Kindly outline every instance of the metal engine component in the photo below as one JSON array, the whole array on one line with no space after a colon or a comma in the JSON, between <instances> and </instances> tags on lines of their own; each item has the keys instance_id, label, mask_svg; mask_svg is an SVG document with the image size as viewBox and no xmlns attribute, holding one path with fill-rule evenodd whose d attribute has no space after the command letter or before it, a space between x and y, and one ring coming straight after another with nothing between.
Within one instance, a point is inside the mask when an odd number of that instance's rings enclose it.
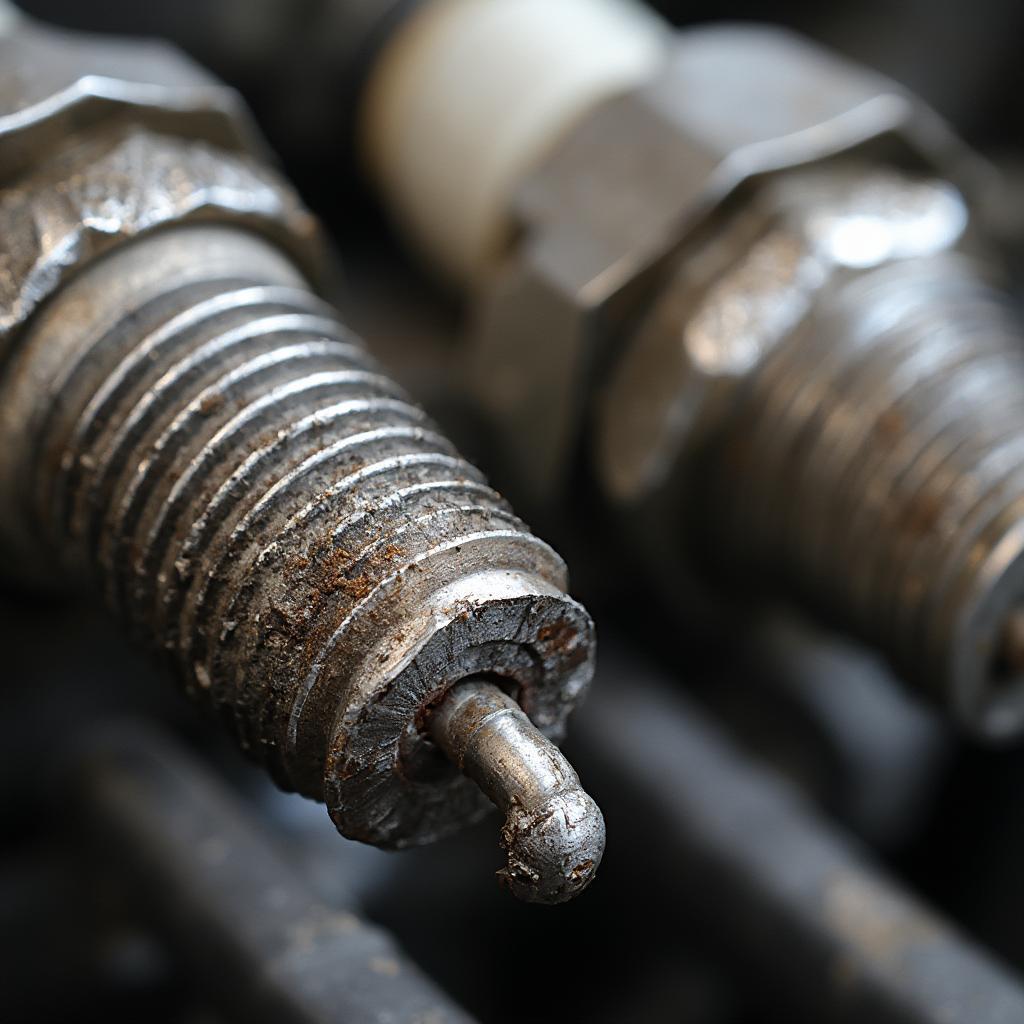
<instances>
[{"instance_id":1,"label":"metal engine component","mask_svg":"<svg viewBox=\"0 0 1024 1024\"><path fill-rule=\"evenodd\" d=\"M952 180L968 185L984 170L934 115L881 76L856 67L780 29L757 26L709 26L678 33L649 83L598 105L565 134L521 184L510 216L519 226L521 241L496 270L496 282L481 298L474 331L475 389L509 434L511 425L549 439L522 476L524 485L543 495L555 490L585 423L591 393L612 360L631 346L617 333L654 304L665 278L696 243L718 243L717 252L698 251L711 281L744 257L759 231L730 229L739 237L729 241L730 221L722 214L744 203L768 177L819 164L834 165L841 154L860 154L883 171L889 162L943 166ZM511 351L526 342L531 359L543 348L549 372L533 388L525 371L531 361L514 361ZM483 370L493 358L512 375L508 380ZM531 334L521 328L525 316L536 316ZM879 262L899 256L882 253Z\"/></svg>"},{"instance_id":2,"label":"metal engine component","mask_svg":"<svg viewBox=\"0 0 1024 1024\"><path fill-rule=\"evenodd\" d=\"M599 686L579 719L579 734L594 756L587 769L611 785L609 810L645 851L644 870L666 880L662 899L671 900L681 921L692 915L691 928L720 936L745 968L748 985L756 992L759 1020L861 1024L867 1020L896 1024L1006 1024L1024 1019L1024 995L1019 974L980 947L938 911L896 882L843 830L819 818L806 803L804 794L742 754L706 716L632 652L620 663L615 651L600 668L629 679L629 686ZM625 880L630 898L641 901L646 874L635 872Z\"/></svg>"},{"instance_id":3,"label":"metal engine component","mask_svg":"<svg viewBox=\"0 0 1024 1024\"><path fill-rule=\"evenodd\" d=\"M644 84L583 111L524 177L508 210L510 247L495 265L474 317L468 390L495 428L511 488L546 507L564 490L581 449L587 449L599 488L667 588L692 614L765 593L792 600L882 650L901 675L942 704L967 728L990 738L1017 734L1024 725L1024 679L1017 640L1024 579L1024 423L1016 404L1024 380L1019 331L972 252L985 227L963 198L983 190L988 168L961 145L932 112L887 81L778 29L726 25L666 34L666 56ZM386 109L389 125L411 120L416 95L388 73L387 61L364 106L368 119Z\"/></svg>"},{"instance_id":4,"label":"metal engine component","mask_svg":"<svg viewBox=\"0 0 1024 1024\"><path fill-rule=\"evenodd\" d=\"M278 849L238 799L196 759L153 729L124 725L97 733L76 760L70 795L87 842L83 843L92 884L102 884L115 871L127 907L119 911L154 931L196 975L226 1018L292 1024L328 1024L339 1020L377 1024L385 1013L393 1021L471 1024L472 1019L420 972L388 933L364 920L354 907L335 907L325 902ZM120 854L114 864L108 854L113 846Z\"/></svg>"},{"instance_id":5,"label":"metal engine component","mask_svg":"<svg viewBox=\"0 0 1024 1024\"><path fill-rule=\"evenodd\" d=\"M687 565L750 591L796 595L884 650L900 674L950 708L961 721L984 735L1002 736L1020 730L1024 708L1012 640L1021 584L1020 489L1012 485L1021 426L1016 400L1023 367L1016 325L986 280L957 249L968 215L957 192L943 183L854 166L806 172L769 182L713 243L689 253L665 284L610 374L597 408L595 460L607 493L624 511L641 508L642 531L662 539L687 529L676 550Z\"/></svg>"},{"instance_id":6,"label":"metal engine component","mask_svg":"<svg viewBox=\"0 0 1024 1024\"><path fill-rule=\"evenodd\" d=\"M431 710L460 679L483 673L501 683L545 734L557 739L592 673L592 623L565 591L565 567L386 376L306 281L318 265L314 223L279 176L251 154L248 125L235 97L171 51L62 34L22 22L0 44L0 233L5 243L0 279L0 534L6 562L44 583L92 579L138 639L163 655L191 694L218 714L243 747L283 787L326 802L340 833L389 848L431 841L482 816L485 796L442 757L428 735Z\"/></svg>"},{"instance_id":7,"label":"metal engine component","mask_svg":"<svg viewBox=\"0 0 1024 1024\"><path fill-rule=\"evenodd\" d=\"M504 877L509 888L524 899L540 898L545 902L563 902L588 885L600 861L605 842L603 817L593 800L581 788L578 777L559 750L536 729L515 701L493 684L480 680L466 681L450 689L431 719L431 735L452 760L486 792L507 817L501 837L509 852L509 865Z\"/></svg>"},{"instance_id":8,"label":"metal engine component","mask_svg":"<svg viewBox=\"0 0 1024 1024\"><path fill-rule=\"evenodd\" d=\"M87 8L60 0L18 0L21 7L43 20L71 28L128 37L137 50L140 36L155 36L172 42L219 77L237 87L258 110L261 131L291 160L331 162L332 176L346 174L344 166L354 100L380 46L395 25L415 9L422 0L299 0L259 0L255 9L252 0L182 0L141 5L130 0L91 0ZM325 147L326 130L332 134Z\"/></svg>"}]
</instances>

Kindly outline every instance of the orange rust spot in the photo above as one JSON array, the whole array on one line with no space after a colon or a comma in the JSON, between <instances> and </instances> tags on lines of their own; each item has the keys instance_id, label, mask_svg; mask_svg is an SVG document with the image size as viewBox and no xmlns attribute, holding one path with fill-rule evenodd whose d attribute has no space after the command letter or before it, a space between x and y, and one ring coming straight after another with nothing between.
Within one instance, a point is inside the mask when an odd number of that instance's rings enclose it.
<instances>
[{"instance_id":1,"label":"orange rust spot","mask_svg":"<svg viewBox=\"0 0 1024 1024\"><path fill-rule=\"evenodd\" d=\"M282 566L282 575L288 585L292 617L282 624L285 632L289 633L291 650L302 650L307 663L311 662L329 641L354 605L369 596L382 579L394 571L394 562L404 557L406 552L396 544L390 543L377 550L365 554L353 553L345 548L335 547L333 537L329 533L316 540L304 553L291 556ZM330 602L333 595L343 595L345 600Z\"/></svg>"},{"instance_id":2,"label":"orange rust spot","mask_svg":"<svg viewBox=\"0 0 1024 1024\"><path fill-rule=\"evenodd\" d=\"M219 411L225 405L225 400L222 394L215 393L204 396L199 405L199 410L202 415L206 416L211 415Z\"/></svg>"},{"instance_id":3,"label":"orange rust spot","mask_svg":"<svg viewBox=\"0 0 1024 1024\"><path fill-rule=\"evenodd\" d=\"M575 629L565 620L561 620L544 626L538 631L538 640L543 644L563 653L574 647L578 639L578 635Z\"/></svg>"},{"instance_id":4,"label":"orange rust spot","mask_svg":"<svg viewBox=\"0 0 1024 1024\"><path fill-rule=\"evenodd\" d=\"M876 420L874 430L880 439L893 443L899 440L905 435L907 427L905 417L895 409L890 409L879 415Z\"/></svg>"},{"instance_id":5,"label":"orange rust spot","mask_svg":"<svg viewBox=\"0 0 1024 1024\"><path fill-rule=\"evenodd\" d=\"M899 516L898 525L902 531L918 536L926 535L934 530L942 516L943 504L933 494L917 495L911 502L902 509Z\"/></svg>"}]
</instances>

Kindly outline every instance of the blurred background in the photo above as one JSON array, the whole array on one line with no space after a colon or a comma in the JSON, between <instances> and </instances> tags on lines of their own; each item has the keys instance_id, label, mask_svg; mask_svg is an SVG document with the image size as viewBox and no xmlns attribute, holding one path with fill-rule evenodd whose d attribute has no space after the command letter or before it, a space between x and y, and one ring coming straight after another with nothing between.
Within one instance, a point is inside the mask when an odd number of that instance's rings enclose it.
<instances>
[{"instance_id":1,"label":"blurred background","mask_svg":"<svg viewBox=\"0 0 1024 1024\"><path fill-rule=\"evenodd\" d=\"M279 945L289 914L269 910L276 891L357 917L382 930L452 1001L483 1021L634 1021L723 1024L843 1020L939 1021L935 998L977 1000L979 1022L1019 1020L996 1005L1024 964L1024 750L975 747L897 687L873 658L778 613L722 642L685 634L643 596L644 582L633 567L600 558L554 510L533 525L568 553L575 591L600 625L601 649L594 695L573 721L567 749L609 822L609 847L599 880L583 898L555 909L517 905L488 880L499 861L492 822L431 848L393 855L339 839L321 807L277 792L124 639L93 602L10 591L0 594L2 815L0 822L0 1015L6 1021L320 1019L313 1010L260 1003L260 979L272 972L286 986L355 985L347 971L372 971ZM467 455L488 469L487 438L467 428L446 387L459 353L460 301L406 254L355 163L351 112L373 40L333 36L330 0L23 0L25 11L69 28L170 37L243 93L287 172L324 223L345 267L339 304L388 367L455 435ZM788 25L899 80L926 98L1007 175L1001 237L1020 285L1024 235L1024 6L1015 0L905 0L821 3L741 2L655 4L680 27L709 20L748 19ZM429 1020L407 1010L386 954L368 993L380 1021ZM921 966L921 986L886 963L908 936L931 928L944 935ZM137 792L94 750L143 751ZM809 898L810 881L828 876L836 901L823 908ZM251 849L263 851L227 881L214 870L227 854L244 862ZM152 786L161 812L145 816L134 804ZM843 970L871 979L854 998ZM222 845L203 846L204 829L213 829Z\"/></svg>"}]
</instances>

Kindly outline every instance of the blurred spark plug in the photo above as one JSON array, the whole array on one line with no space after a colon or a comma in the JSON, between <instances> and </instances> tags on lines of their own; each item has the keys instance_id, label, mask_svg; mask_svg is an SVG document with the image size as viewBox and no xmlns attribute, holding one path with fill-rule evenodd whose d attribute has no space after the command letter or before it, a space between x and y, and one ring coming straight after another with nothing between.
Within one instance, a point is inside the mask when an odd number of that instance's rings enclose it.
<instances>
[{"instance_id":1,"label":"blurred spark plug","mask_svg":"<svg viewBox=\"0 0 1024 1024\"><path fill-rule=\"evenodd\" d=\"M432 714L451 688L521 708L508 753L518 756L513 794L548 785L550 765L559 763L575 801L572 821L560 831L537 815L505 838L517 895L546 903L567 899L592 879L605 842L602 815L545 737L558 738L592 674L592 623L566 592L565 567L378 367L307 282L320 272L315 223L283 180L255 154L259 144L235 95L163 45L63 33L11 16L0 39L0 542L7 571L48 584L92 579L137 638L167 659L189 693L218 714L241 745L281 786L324 801L343 835L389 848L432 841L480 817L488 805L483 793L437 750ZM503 766L477 745L474 772L488 772L488 793L503 792ZM473 740L446 718L443 749ZM543 774L531 780L535 751L551 749ZM552 817L569 813L567 801L548 808Z\"/></svg>"},{"instance_id":2,"label":"blurred spark plug","mask_svg":"<svg viewBox=\"0 0 1024 1024\"><path fill-rule=\"evenodd\" d=\"M746 25L705 27L674 34L644 8L621 0L432 0L410 15L382 49L364 92L361 110L364 157L399 219L429 259L478 295L467 387L498 436L511 487L547 506L567 488L578 451L585 448L601 493L672 596L692 612L764 596L784 596L878 648L907 680L948 708L965 727L989 738L1016 735L1024 725L1024 411L1024 356L1020 332L972 251L985 225L964 199L984 193L987 168L955 140L934 114L890 82L780 30Z\"/></svg>"}]
</instances>

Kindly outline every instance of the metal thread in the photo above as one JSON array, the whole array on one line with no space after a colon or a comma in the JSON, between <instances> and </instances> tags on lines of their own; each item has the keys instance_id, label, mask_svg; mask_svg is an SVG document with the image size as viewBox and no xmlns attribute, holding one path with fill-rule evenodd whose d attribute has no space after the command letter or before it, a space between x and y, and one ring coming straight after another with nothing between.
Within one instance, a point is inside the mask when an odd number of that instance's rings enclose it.
<instances>
[{"instance_id":1,"label":"metal thread","mask_svg":"<svg viewBox=\"0 0 1024 1024\"><path fill-rule=\"evenodd\" d=\"M795 334L769 356L751 380L714 465L710 528L730 561L763 588L781 585L881 647L902 673L933 692L947 695L968 722L989 735L1010 733L1022 718L1021 678L999 653L1024 589L1024 346L1002 302L962 257L946 256L891 264L860 278L839 282Z\"/></svg>"},{"instance_id":2,"label":"metal thread","mask_svg":"<svg viewBox=\"0 0 1024 1024\"><path fill-rule=\"evenodd\" d=\"M269 246L234 229L190 228L138 243L72 285L27 339L3 382L13 404L23 400L20 474L23 514L40 546L59 551L68 570L84 565L140 640L163 651L190 692L211 704L248 752L268 767L282 786L325 798L325 761L330 753L342 786L352 773L341 758L337 716L388 722L401 714L391 690L372 691L378 663L407 659L406 646L440 628L423 612L433 591L458 586L466 602L450 612L485 653L516 638L489 625L494 605L472 604L482 565L533 587L513 624L526 643L532 616L542 620L549 594L559 594L564 567L381 371L358 343ZM360 821L342 830L398 846L453 827L406 820L384 796L373 806L380 778L369 773ZM482 796L453 772L462 789L435 799L453 819L476 816ZM542 682L543 651L513 681ZM30 383L45 378L48 398L22 399ZM402 783L388 764L381 770L388 785ZM495 670L481 655L470 666ZM395 734L409 732L404 720L393 725ZM587 637L577 661L587 662Z\"/></svg>"}]
</instances>

